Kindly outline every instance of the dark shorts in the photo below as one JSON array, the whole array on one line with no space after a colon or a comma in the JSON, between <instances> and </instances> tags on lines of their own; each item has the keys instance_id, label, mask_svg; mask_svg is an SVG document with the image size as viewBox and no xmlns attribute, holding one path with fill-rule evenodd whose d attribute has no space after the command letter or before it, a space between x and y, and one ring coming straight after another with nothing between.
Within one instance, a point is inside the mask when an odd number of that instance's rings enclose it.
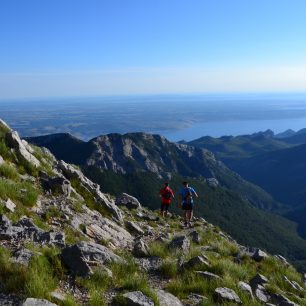
<instances>
[{"instance_id":1,"label":"dark shorts","mask_svg":"<svg viewBox=\"0 0 306 306\"><path fill-rule=\"evenodd\" d=\"M188 210L192 211L193 209L193 205L194 207L193 203L183 203L182 208L183 210L187 210L190 211Z\"/></svg>"},{"instance_id":2,"label":"dark shorts","mask_svg":"<svg viewBox=\"0 0 306 306\"><path fill-rule=\"evenodd\" d=\"M168 211L170 205L168 204L163 204L162 202L161 207L161 211Z\"/></svg>"}]
</instances>

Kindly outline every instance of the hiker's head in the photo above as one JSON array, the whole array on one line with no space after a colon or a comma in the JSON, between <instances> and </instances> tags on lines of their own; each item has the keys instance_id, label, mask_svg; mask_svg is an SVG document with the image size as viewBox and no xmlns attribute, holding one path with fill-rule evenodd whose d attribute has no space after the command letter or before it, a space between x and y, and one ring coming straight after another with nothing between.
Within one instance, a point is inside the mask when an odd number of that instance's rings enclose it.
<instances>
[{"instance_id":1,"label":"hiker's head","mask_svg":"<svg viewBox=\"0 0 306 306\"><path fill-rule=\"evenodd\" d=\"M165 187L168 187L169 185L168 181L167 183L166 181L164 184Z\"/></svg>"},{"instance_id":2,"label":"hiker's head","mask_svg":"<svg viewBox=\"0 0 306 306\"><path fill-rule=\"evenodd\" d=\"M188 182L185 181L181 184L183 184L183 186L188 187Z\"/></svg>"}]
</instances>

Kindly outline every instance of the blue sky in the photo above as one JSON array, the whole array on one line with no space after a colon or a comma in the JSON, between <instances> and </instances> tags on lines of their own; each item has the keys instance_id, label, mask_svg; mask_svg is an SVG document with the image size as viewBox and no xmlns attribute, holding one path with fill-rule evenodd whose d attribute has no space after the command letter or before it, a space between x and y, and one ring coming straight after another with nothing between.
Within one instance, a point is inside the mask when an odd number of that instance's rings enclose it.
<instances>
[{"instance_id":1,"label":"blue sky","mask_svg":"<svg viewBox=\"0 0 306 306\"><path fill-rule=\"evenodd\" d=\"M226 92L306 91L306 0L170 0L43 0L2 0L0 4L0 98L7 98L102 95L158 93Z\"/></svg>"}]
</instances>

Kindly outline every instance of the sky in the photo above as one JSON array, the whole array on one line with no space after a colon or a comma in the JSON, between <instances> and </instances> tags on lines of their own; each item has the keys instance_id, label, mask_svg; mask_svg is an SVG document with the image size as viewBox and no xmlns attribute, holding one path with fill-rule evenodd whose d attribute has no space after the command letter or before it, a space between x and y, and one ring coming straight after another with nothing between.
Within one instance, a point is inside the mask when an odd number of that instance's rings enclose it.
<instances>
[{"instance_id":1,"label":"sky","mask_svg":"<svg viewBox=\"0 0 306 306\"><path fill-rule=\"evenodd\" d=\"M0 0L0 99L20 98L143 94L178 93L239 92L306 92L306 0L122 0Z\"/></svg>"}]
</instances>

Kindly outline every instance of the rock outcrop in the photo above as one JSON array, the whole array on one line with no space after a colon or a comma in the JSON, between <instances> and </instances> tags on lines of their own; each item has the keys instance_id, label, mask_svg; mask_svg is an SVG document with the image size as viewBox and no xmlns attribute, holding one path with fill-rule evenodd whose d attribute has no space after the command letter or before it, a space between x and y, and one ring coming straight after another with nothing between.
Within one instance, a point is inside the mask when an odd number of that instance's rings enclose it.
<instances>
[{"instance_id":1,"label":"rock outcrop","mask_svg":"<svg viewBox=\"0 0 306 306\"><path fill-rule=\"evenodd\" d=\"M91 266L100 266L114 262L123 262L123 259L121 258L106 247L98 244L85 242L80 242L74 245L65 247L62 251L61 257L66 266L67 266L73 275L85 277L92 274L92 270Z\"/></svg>"},{"instance_id":2,"label":"rock outcrop","mask_svg":"<svg viewBox=\"0 0 306 306\"><path fill-rule=\"evenodd\" d=\"M18 157L19 158L35 166L35 167L39 167L40 165L40 161L33 155L33 151L26 141L20 139L19 134L15 131L11 131L6 134L6 142L9 147L15 150L16 153Z\"/></svg>"}]
</instances>

